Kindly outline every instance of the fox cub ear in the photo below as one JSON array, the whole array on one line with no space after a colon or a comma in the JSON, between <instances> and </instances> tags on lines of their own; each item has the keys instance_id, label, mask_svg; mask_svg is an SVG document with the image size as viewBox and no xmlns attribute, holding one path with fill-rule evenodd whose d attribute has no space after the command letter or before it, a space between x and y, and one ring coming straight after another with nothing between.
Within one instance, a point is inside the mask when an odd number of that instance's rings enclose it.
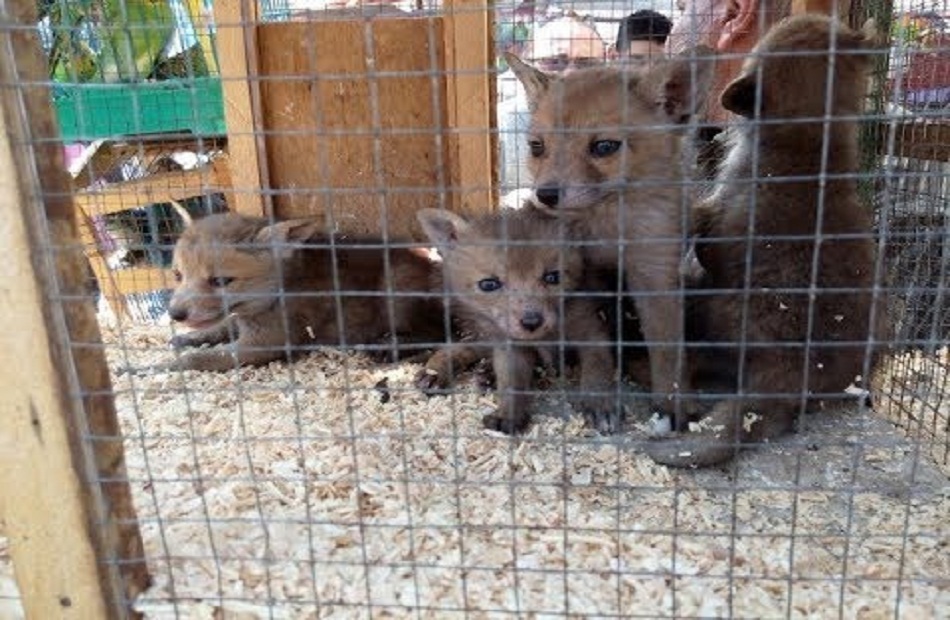
<instances>
[{"instance_id":1,"label":"fox cub ear","mask_svg":"<svg viewBox=\"0 0 950 620\"><path fill-rule=\"evenodd\" d=\"M723 108L738 115L750 118L754 117L756 110L757 80L755 74L746 74L732 81L723 91L719 99Z\"/></svg>"},{"instance_id":2,"label":"fox cub ear","mask_svg":"<svg viewBox=\"0 0 950 620\"><path fill-rule=\"evenodd\" d=\"M416 214L418 220L428 238L438 247L443 249L454 245L458 240L470 227L469 222L459 215L446 210L426 208L419 210Z\"/></svg>"},{"instance_id":3,"label":"fox cub ear","mask_svg":"<svg viewBox=\"0 0 950 620\"><path fill-rule=\"evenodd\" d=\"M321 223L314 219L295 219L280 222L264 227L257 233L254 239L255 245L268 249L272 245L276 245L282 258L289 258L295 249L287 245L294 242L303 242L309 240L322 231Z\"/></svg>"},{"instance_id":4,"label":"fox cub ear","mask_svg":"<svg viewBox=\"0 0 950 620\"><path fill-rule=\"evenodd\" d=\"M169 203L180 218L186 227L190 227L194 222L194 218L183 204L172 199Z\"/></svg>"},{"instance_id":5,"label":"fox cub ear","mask_svg":"<svg viewBox=\"0 0 950 620\"><path fill-rule=\"evenodd\" d=\"M507 51L504 56L508 64L517 78L523 86L526 93L530 111L534 111L540 98L546 93L552 79L552 76L524 62L517 56Z\"/></svg>"},{"instance_id":6,"label":"fox cub ear","mask_svg":"<svg viewBox=\"0 0 950 620\"><path fill-rule=\"evenodd\" d=\"M639 83L642 95L655 104L657 108L674 123L686 123L692 115L699 111L705 102L710 87L715 60L715 53L710 47L697 46L651 68Z\"/></svg>"}]
</instances>

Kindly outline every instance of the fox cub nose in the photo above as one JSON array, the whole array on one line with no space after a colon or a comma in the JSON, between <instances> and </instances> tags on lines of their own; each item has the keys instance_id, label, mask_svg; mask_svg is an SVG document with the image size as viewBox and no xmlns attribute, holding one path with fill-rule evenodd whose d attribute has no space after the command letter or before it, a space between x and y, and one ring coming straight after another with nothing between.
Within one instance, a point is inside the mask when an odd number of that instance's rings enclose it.
<instances>
[{"instance_id":1,"label":"fox cub nose","mask_svg":"<svg viewBox=\"0 0 950 620\"><path fill-rule=\"evenodd\" d=\"M558 205L560 190L558 186L543 186L536 189L536 197L540 202L549 207L554 207Z\"/></svg>"},{"instance_id":2,"label":"fox cub nose","mask_svg":"<svg viewBox=\"0 0 950 620\"><path fill-rule=\"evenodd\" d=\"M541 313L536 311L526 311L522 316L520 320L521 326L529 332L533 332L542 326L544 319Z\"/></svg>"},{"instance_id":3,"label":"fox cub nose","mask_svg":"<svg viewBox=\"0 0 950 620\"><path fill-rule=\"evenodd\" d=\"M171 319L177 322L181 322L187 319L188 313L186 309L179 307L173 307L168 309L168 313Z\"/></svg>"}]
</instances>

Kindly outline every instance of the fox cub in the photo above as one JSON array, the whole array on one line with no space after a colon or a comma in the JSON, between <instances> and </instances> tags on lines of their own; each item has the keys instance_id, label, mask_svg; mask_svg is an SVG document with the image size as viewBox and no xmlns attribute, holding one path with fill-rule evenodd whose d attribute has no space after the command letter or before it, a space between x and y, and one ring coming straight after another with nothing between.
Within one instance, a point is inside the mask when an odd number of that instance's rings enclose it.
<instances>
[{"instance_id":1,"label":"fox cub","mask_svg":"<svg viewBox=\"0 0 950 620\"><path fill-rule=\"evenodd\" d=\"M528 203L545 214L571 222L585 245L585 260L595 268L622 268L626 294L633 298L649 356L651 389L656 407L663 411L678 410L677 423L685 427L688 402L678 402L677 394L689 392L681 348L684 341L683 285L680 270L687 239L692 169L687 137L688 121L705 98L711 74L710 49L698 48L693 57L681 56L636 71L615 67L597 67L556 75L545 73L508 54L508 62L525 88L532 114L529 137L529 168L534 178L534 199Z\"/></svg>"},{"instance_id":2,"label":"fox cub","mask_svg":"<svg viewBox=\"0 0 950 620\"><path fill-rule=\"evenodd\" d=\"M824 16L804 15L779 22L757 45L738 76L720 94L723 106L741 117L730 131L728 151L710 198L698 205L696 255L705 271L700 287L718 291L697 301L698 332L717 345L695 356L696 383L704 375L726 385L733 396L714 405L702 432L656 441L647 450L656 461L675 466L710 466L731 459L740 443L766 440L792 430L805 399L812 407L824 399L844 396L847 387L864 376L874 313L873 286L875 255L870 212L859 203L855 178L859 170L858 116L862 113L872 50L877 44L873 21L857 32ZM828 47L833 37L836 47L832 66ZM879 305L876 319L884 319Z\"/></svg>"},{"instance_id":3,"label":"fox cub","mask_svg":"<svg viewBox=\"0 0 950 620\"><path fill-rule=\"evenodd\" d=\"M423 253L408 249L384 249L380 240L333 237L321 233L318 221L304 219L276 222L229 213L212 215L189 224L174 250L174 269L178 284L170 302L169 315L175 321L196 330L173 338L174 347L190 347L234 341L230 347L201 349L181 355L172 368L220 371L239 365L259 365L300 353L309 345L374 344L417 342L444 342L443 309L438 295L431 293L439 281L439 266Z\"/></svg>"},{"instance_id":4,"label":"fox cub","mask_svg":"<svg viewBox=\"0 0 950 620\"><path fill-rule=\"evenodd\" d=\"M449 385L453 368L458 370L491 353L500 401L497 411L484 417L485 427L513 434L524 430L530 422L529 406L535 368L539 362L550 364L557 359L558 343L564 342L579 359L580 389L573 402L595 426L617 424L611 393L616 383L615 366L606 322L599 318L595 301L581 294L585 269L580 250L564 243L562 223L527 210L506 211L470 220L446 211L425 208L416 214L423 228L443 257L443 276L452 315L456 316L473 341L441 349L428 362L423 379L431 379L429 385Z\"/></svg>"}]
</instances>

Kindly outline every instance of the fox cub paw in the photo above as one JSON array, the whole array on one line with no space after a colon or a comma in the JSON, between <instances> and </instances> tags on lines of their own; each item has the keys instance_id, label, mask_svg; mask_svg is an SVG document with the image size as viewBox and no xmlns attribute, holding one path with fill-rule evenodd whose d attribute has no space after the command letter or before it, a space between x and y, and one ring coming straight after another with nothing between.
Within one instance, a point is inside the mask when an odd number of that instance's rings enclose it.
<instances>
[{"instance_id":1,"label":"fox cub paw","mask_svg":"<svg viewBox=\"0 0 950 620\"><path fill-rule=\"evenodd\" d=\"M485 415L482 419L483 424L486 429L498 431L508 434L515 434L523 432L528 426L530 422L530 416L527 414L519 414L509 415L498 412Z\"/></svg>"},{"instance_id":2,"label":"fox cub paw","mask_svg":"<svg viewBox=\"0 0 950 620\"><path fill-rule=\"evenodd\" d=\"M583 414L586 424L593 429L603 434L613 434L622 430L624 419L623 408L619 407L614 397L609 395L577 395L570 399L573 407Z\"/></svg>"},{"instance_id":3,"label":"fox cub paw","mask_svg":"<svg viewBox=\"0 0 950 620\"><path fill-rule=\"evenodd\" d=\"M175 349L179 349L196 346L195 340L187 335L180 334L173 337L169 341L169 345Z\"/></svg>"},{"instance_id":4,"label":"fox cub paw","mask_svg":"<svg viewBox=\"0 0 950 620\"><path fill-rule=\"evenodd\" d=\"M428 396L444 393L451 383L450 378L446 373L441 373L434 369L426 367L420 370L417 374L415 380L415 384L418 389Z\"/></svg>"}]
</instances>

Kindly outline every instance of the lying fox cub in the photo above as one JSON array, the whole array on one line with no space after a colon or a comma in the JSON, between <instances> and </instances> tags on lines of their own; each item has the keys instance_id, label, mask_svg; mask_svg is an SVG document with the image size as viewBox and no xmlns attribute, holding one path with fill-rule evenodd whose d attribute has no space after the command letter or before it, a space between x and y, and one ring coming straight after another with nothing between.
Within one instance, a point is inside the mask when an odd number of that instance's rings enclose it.
<instances>
[{"instance_id":1,"label":"lying fox cub","mask_svg":"<svg viewBox=\"0 0 950 620\"><path fill-rule=\"evenodd\" d=\"M318 221L306 219L277 222L227 213L209 216L191 223L179 239L174 252L174 269L178 285L170 301L169 317L195 330L172 339L175 348L232 342L228 347L202 349L182 354L170 368L221 371L240 365L259 365L305 352L306 346L368 344L398 344L444 341L443 310L439 297L430 293L439 283L439 266L424 253L408 248L384 248L381 240L334 237L322 233Z\"/></svg>"},{"instance_id":2,"label":"lying fox cub","mask_svg":"<svg viewBox=\"0 0 950 620\"><path fill-rule=\"evenodd\" d=\"M451 312L471 335L473 341L443 348L430 359L421 378L422 387L446 387L452 380L452 369L458 370L491 353L500 401L497 411L484 417L483 423L488 428L514 434L525 429L531 420L528 408L535 368L539 361L551 364L557 358L559 341L567 344L580 360L580 390L573 402L595 426L618 424L612 395L616 382L610 335L605 321L599 318L596 299L576 295L585 280L581 251L563 242L563 223L553 218L547 218L531 210L509 211L471 220L446 211L425 208L416 214L423 228L443 257L443 276Z\"/></svg>"}]
</instances>

